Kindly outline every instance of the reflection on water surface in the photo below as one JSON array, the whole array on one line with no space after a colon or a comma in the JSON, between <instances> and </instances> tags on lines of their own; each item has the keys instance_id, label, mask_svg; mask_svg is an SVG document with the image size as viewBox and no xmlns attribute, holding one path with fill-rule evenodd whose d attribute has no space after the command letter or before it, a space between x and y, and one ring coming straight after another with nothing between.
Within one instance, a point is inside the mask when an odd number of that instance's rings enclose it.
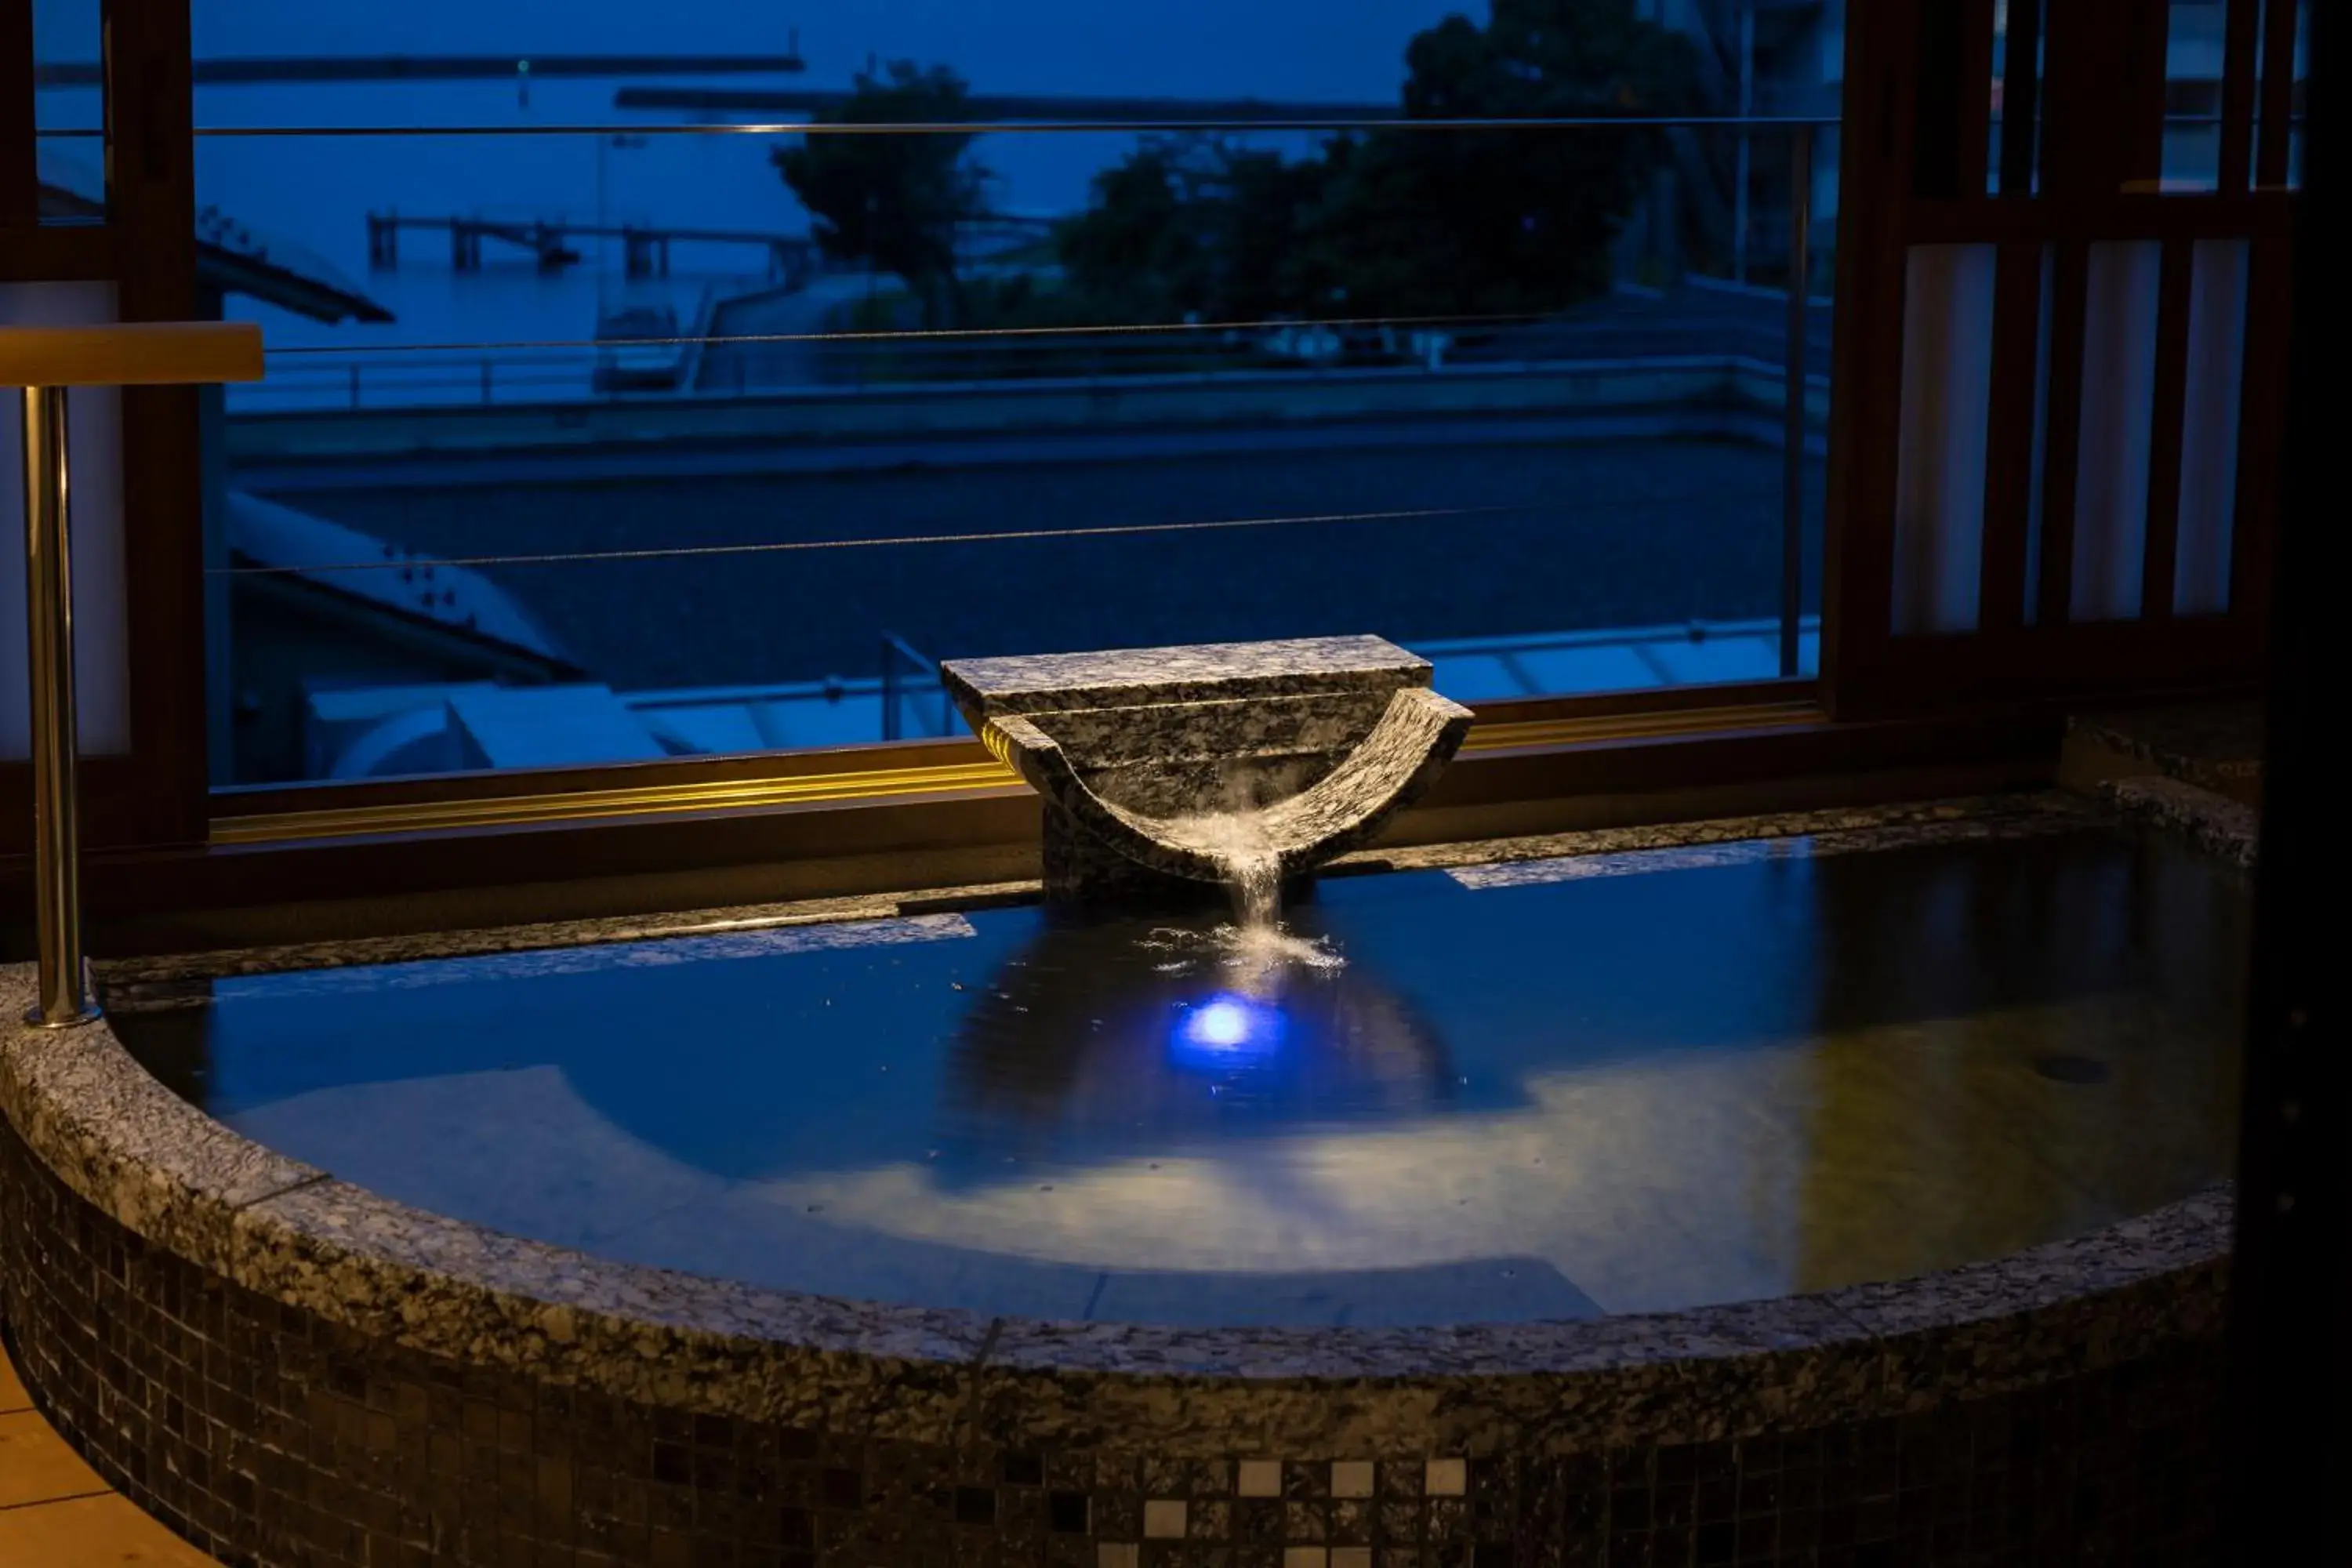
<instances>
[{"instance_id":1,"label":"reflection on water surface","mask_svg":"<svg viewBox=\"0 0 2352 1568\"><path fill-rule=\"evenodd\" d=\"M1287 915L1294 937L1343 961L1234 968L1203 917L1077 920L1030 907L523 955L217 981L207 1007L116 1016L125 1040L183 1092L261 1141L407 1203L617 1258L843 1295L1036 1315L1202 1322L1449 1322L1670 1308L1906 1275L2059 1238L2179 1197L2229 1168L2245 901L2243 879L2168 842L2087 826L2018 838L1812 854L1802 842L1629 858L1604 876L1394 874L1334 879Z\"/></svg>"}]
</instances>

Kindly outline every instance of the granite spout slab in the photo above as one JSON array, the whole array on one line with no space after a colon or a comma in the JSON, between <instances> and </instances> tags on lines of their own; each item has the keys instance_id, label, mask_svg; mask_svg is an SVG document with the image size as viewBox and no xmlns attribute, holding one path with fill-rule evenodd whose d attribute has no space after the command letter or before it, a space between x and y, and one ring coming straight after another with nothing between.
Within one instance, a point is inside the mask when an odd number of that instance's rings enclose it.
<instances>
[{"instance_id":1,"label":"granite spout slab","mask_svg":"<svg viewBox=\"0 0 2352 1568\"><path fill-rule=\"evenodd\" d=\"M1296 879L1367 842L1393 814L1423 794L1458 750L1473 714L1431 689L1432 666L1378 637L1352 637L950 662L942 667L947 687L982 741L1045 798L1045 887L1050 897L1091 897L1164 882L1219 883L1229 874L1212 820L1238 821L1252 847L1274 858L1283 879Z\"/></svg>"}]
</instances>

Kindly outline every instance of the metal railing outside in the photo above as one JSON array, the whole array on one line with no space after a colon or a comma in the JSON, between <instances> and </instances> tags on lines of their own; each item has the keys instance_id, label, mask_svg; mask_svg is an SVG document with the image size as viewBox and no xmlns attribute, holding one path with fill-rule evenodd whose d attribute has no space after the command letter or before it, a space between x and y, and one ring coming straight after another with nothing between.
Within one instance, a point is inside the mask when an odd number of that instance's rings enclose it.
<instances>
[{"instance_id":1,"label":"metal railing outside","mask_svg":"<svg viewBox=\"0 0 2352 1568\"><path fill-rule=\"evenodd\" d=\"M788 395L795 401L888 387L978 395L1024 381L1070 379L1108 389L1129 378L1285 376L1357 368L1445 371L1461 339L1551 322L1552 317L1388 318L1357 321L1279 321L970 331L830 331L771 333L712 331L713 314L699 309L688 332L671 336L394 344L360 353L331 344L273 349L270 384L238 391L230 413L403 411L664 405L685 416L703 400ZM845 126L826 124L209 127L202 137L736 136L1305 131L1424 133L1444 132L1729 131L1751 149L1748 172L1769 184L1774 142L1787 161L1784 199L1743 205L1738 293L1782 298L1778 368L1755 321L1743 325L1747 374L1780 377L1779 416L1748 417L1739 438L1780 442L1780 673L1801 676L1808 457L1818 457L1821 381L1808 362L1818 255L1812 224L1818 135L1840 124L1835 116L1713 116L1407 121L1385 119ZM932 665L901 637L882 634L882 738L908 735L908 701ZM832 372L783 385L746 370L743 356L767 345L806 364L830 357ZM534 552L530 561L590 562L700 553L699 550ZM1277 333L1302 342L1319 332L1349 340L1338 355L1290 354L1267 343ZM1218 529L1322 518L1202 520L1181 526ZM1132 531L1079 527L1005 536L1058 537ZM250 565L215 569L233 574L276 568ZM343 569L332 564L301 569L310 576ZM616 362L631 374L606 380ZM484 564L508 559L486 551Z\"/></svg>"},{"instance_id":2,"label":"metal railing outside","mask_svg":"<svg viewBox=\"0 0 2352 1568\"><path fill-rule=\"evenodd\" d=\"M880 716L881 740L888 742L907 737L902 706L910 694L908 678L909 671L925 689L940 692L944 701L944 689L939 680L939 665L896 631L884 630L880 638ZM950 727L944 723L931 733L945 734Z\"/></svg>"}]
</instances>

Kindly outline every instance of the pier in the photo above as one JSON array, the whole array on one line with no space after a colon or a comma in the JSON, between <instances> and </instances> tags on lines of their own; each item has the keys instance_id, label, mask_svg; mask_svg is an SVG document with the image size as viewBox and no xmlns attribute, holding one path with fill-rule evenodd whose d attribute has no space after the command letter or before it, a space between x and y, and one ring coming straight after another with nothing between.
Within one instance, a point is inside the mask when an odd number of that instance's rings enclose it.
<instances>
[{"instance_id":1,"label":"pier","mask_svg":"<svg viewBox=\"0 0 2352 1568\"><path fill-rule=\"evenodd\" d=\"M486 241L529 252L542 273L558 272L583 258L573 239L619 238L623 243L625 274L633 279L669 276L672 246L676 243L755 247L766 251L768 279L797 289L824 266L817 242L806 234L646 225L583 223L560 219L499 219L481 216L415 216L377 211L367 216L369 262L374 269L393 269L399 264L399 235L403 229L439 231L448 235L452 269L461 273L480 271ZM1051 233L1055 220L1047 216L983 212L963 221L967 238L1000 237L1019 243Z\"/></svg>"},{"instance_id":2,"label":"pier","mask_svg":"<svg viewBox=\"0 0 2352 1568\"><path fill-rule=\"evenodd\" d=\"M808 236L762 231L572 222L561 219L503 220L478 216L415 216L385 212L367 215L370 267L387 269L398 266L401 230L437 230L448 235L452 269L462 273L480 270L486 241L528 251L542 272L556 272L583 259L573 240L618 238L623 242L625 275L633 279L665 277L670 272L673 242L753 247L766 251L770 279L798 285L821 265L815 242Z\"/></svg>"}]
</instances>

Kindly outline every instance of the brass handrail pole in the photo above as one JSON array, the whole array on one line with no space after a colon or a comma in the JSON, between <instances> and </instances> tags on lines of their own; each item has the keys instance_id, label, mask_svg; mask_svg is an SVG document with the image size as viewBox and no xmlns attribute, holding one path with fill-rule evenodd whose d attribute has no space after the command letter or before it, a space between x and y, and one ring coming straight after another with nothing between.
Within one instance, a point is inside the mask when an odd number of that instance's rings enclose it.
<instances>
[{"instance_id":1,"label":"brass handrail pole","mask_svg":"<svg viewBox=\"0 0 2352 1568\"><path fill-rule=\"evenodd\" d=\"M113 323L93 326L0 327L0 385L22 388L31 770L35 807L34 870L38 952L38 997L26 1020L38 1026L59 1028L89 1022L100 1015L82 943L79 889L79 746L73 636L68 398L69 386L182 385L261 379L265 364L259 331L253 324L213 321Z\"/></svg>"},{"instance_id":2,"label":"brass handrail pole","mask_svg":"<svg viewBox=\"0 0 2352 1568\"><path fill-rule=\"evenodd\" d=\"M26 1020L41 1027L66 1027L91 1021L100 1014L82 945L79 868L78 724L73 639L67 388L28 385L22 393L32 774L35 804L34 865L38 962L38 995Z\"/></svg>"}]
</instances>

